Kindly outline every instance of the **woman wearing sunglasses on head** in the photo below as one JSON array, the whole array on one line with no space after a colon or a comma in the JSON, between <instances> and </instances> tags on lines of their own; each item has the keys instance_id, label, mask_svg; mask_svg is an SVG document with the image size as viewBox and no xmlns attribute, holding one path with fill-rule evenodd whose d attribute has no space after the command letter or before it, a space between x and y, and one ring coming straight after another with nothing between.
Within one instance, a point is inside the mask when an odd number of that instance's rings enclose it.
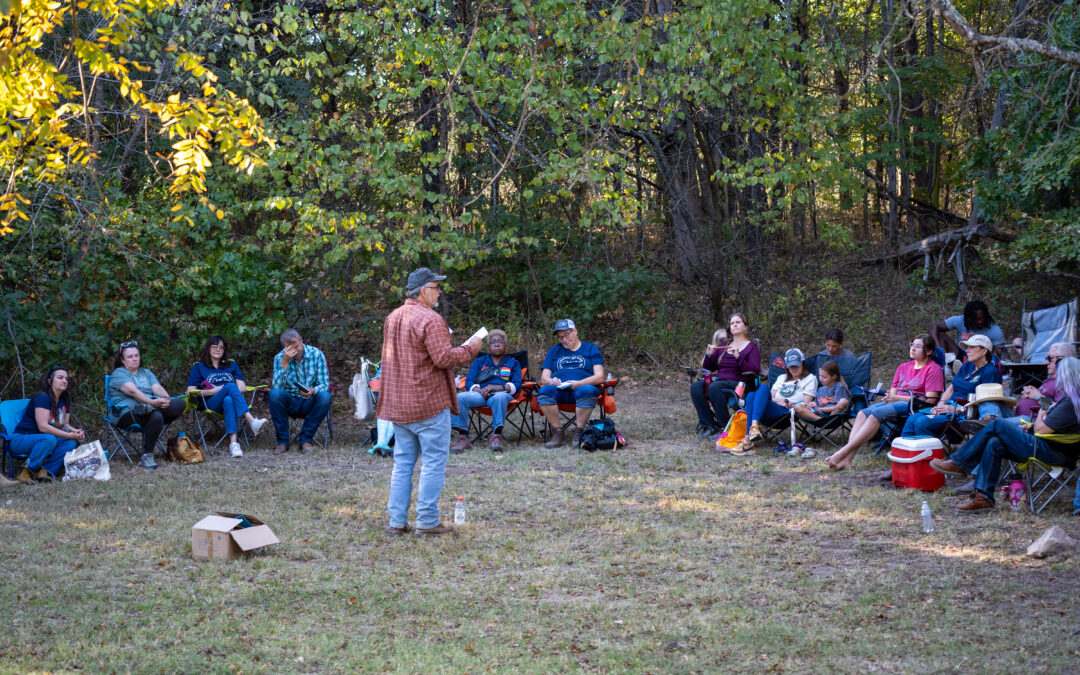
<instances>
[{"instance_id":1,"label":"woman wearing sunglasses on head","mask_svg":"<svg viewBox=\"0 0 1080 675\"><path fill-rule=\"evenodd\" d=\"M186 406L186 398L172 399L151 371L141 367L141 354L137 342L129 341L121 344L114 360L115 369L111 376L108 395L110 420L117 427L124 428L136 423L141 426L143 441L143 452L139 465L147 469L156 469L157 465L154 459L154 449L163 428L182 414Z\"/></svg>"},{"instance_id":2,"label":"woman wearing sunglasses on head","mask_svg":"<svg viewBox=\"0 0 1080 675\"><path fill-rule=\"evenodd\" d=\"M27 483L36 480L50 481L57 476L64 465L64 456L86 438L83 430L72 427L68 422L71 404L68 373L63 367L53 366L41 380L39 390L30 401L12 434L11 447L16 455L26 455L26 461L17 478L18 482Z\"/></svg>"}]
</instances>

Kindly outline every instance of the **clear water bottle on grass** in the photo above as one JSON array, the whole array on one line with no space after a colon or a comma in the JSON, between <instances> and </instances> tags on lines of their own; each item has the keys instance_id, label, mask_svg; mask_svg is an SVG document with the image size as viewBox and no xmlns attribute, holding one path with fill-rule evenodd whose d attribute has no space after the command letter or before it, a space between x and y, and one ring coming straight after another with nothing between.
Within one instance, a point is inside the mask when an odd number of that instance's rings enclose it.
<instances>
[{"instance_id":1,"label":"clear water bottle on grass","mask_svg":"<svg viewBox=\"0 0 1080 675\"><path fill-rule=\"evenodd\" d=\"M924 533L930 533L934 531L933 519L931 510L927 501L924 500L922 504L921 510L922 528Z\"/></svg>"},{"instance_id":2,"label":"clear water bottle on grass","mask_svg":"<svg viewBox=\"0 0 1080 675\"><path fill-rule=\"evenodd\" d=\"M464 499L461 495L456 498L454 513L454 525L460 525L466 522L466 513Z\"/></svg>"}]
</instances>

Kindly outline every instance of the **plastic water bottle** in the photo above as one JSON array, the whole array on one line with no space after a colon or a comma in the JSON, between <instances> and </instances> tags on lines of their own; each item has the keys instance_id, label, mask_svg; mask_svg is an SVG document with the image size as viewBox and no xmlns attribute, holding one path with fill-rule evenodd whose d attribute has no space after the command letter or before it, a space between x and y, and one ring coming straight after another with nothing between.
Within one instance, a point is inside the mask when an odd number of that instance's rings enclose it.
<instances>
[{"instance_id":1,"label":"plastic water bottle","mask_svg":"<svg viewBox=\"0 0 1080 675\"><path fill-rule=\"evenodd\" d=\"M466 519L466 512L464 500L463 496L458 496L456 499L454 511L454 525L460 525L464 523Z\"/></svg>"},{"instance_id":2,"label":"plastic water bottle","mask_svg":"<svg viewBox=\"0 0 1080 675\"><path fill-rule=\"evenodd\" d=\"M924 533L929 533L934 531L933 520L931 510L927 501L923 501L921 509L922 526Z\"/></svg>"}]
</instances>

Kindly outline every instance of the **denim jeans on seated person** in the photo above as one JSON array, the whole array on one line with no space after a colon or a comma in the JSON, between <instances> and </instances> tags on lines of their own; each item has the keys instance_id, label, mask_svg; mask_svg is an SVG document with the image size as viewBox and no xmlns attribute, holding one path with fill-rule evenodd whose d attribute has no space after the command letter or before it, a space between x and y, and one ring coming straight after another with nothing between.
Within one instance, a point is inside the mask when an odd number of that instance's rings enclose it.
<instances>
[{"instance_id":1,"label":"denim jeans on seated person","mask_svg":"<svg viewBox=\"0 0 1080 675\"><path fill-rule=\"evenodd\" d=\"M951 420L962 421L966 416L966 411L962 411L955 414L949 414L931 415L920 412L910 416L903 427L902 436L906 437L919 436L935 436L941 432L947 422ZM1012 409L997 402L985 402L978 406L978 418L988 415L992 415L998 418L1009 418L1012 413Z\"/></svg>"},{"instance_id":2,"label":"denim jeans on seated person","mask_svg":"<svg viewBox=\"0 0 1080 675\"><path fill-rule=\"evenodd\" d=\"M451 427L467 432L469 427L469 414L472 409L485 406L490 407L492 414L492 425L495 433L501 433L505 418L508 405L513 397L507 392L496 392L490 397L486 399L477 390L457 393L460 413L452 418Z\"/></svg>"},{"instance_id":3,"label":"denim jeans on seated person","mask_svg":"<svg viewBox=\"0 0 1080 675\"><path fill-rule=\"evenodd\" d=\"M445 472L450 446L450 410L446 409L434 416L420 421L408 423L395 423L394 466L392 472L388 504L389 524L392 528L406 526L412 491L412 477L418 457L422 464L417 490L416 528L431 528L440 525L440 516L438 504L445 478Z\"/></svg>"},{"instance_id":4,"label":"denim jeans on seated person","mask_svg":"<svg viewBox=\"0 0 1080 675\"><path fill-rule=\"evenodd\" d=\"M592 385L582 385L575 389L568 388L560 389L552 385L546 385L541 387L537 395L538 405L549 405L574 403L577 408L596 408L596 399L600 394L600 389Z\"/></svg>"},{"instance_id":5,"label":"denim jeans on seated person","mask_svg":"<svg viewBox=\"0 0 1080 675\"><path fill-rule=\"evenodd\" d=\"M1019 463L1032 457L1053 466L1071 466L1074 460L1051 448L1046 442L1023 430L1020 426L1005 419L995 419L951 455L950 459L964 470L975 474L975 489L993 503L995 499L995 489L1000 476L1002 460L1006 458Z\"/></svg>"},{"instance_id":6,"label":"denim jeans on seated person","mask_svg":"<svg viewBox=\"0 0 1080 675\"><path fill-rule=\"evenodd\" d=\"M771 397L771 391L767 386L762 387L746 395L746 410L749 418L748 423L759 422L769 427L790 415L790 409L781 406L773 401Z\"/></svg>"},{"instance_id":7,"label":"denim jeans on seated person","mask_svg":"<svg viewBox=\"0 0 1080 675\"><path fill-rule=\"evenodd\" d=\"M737 400L734 394L734 389L740 383L730 380L713 380L706 391L703 380L697 379L690 386L690 395L699 419L700 426L704 428L714 428L722 430L726 427L730 416L729 407L737 407Z\"/></svg>"},{"instance_id":8,"label":"denim jeans on seated person","mask_svg":"<svg viewBox=\"0 0 1080 675\"><path fill-rule=\"evenodd\" d=\"M246 400L235 384L231 382L221 386L219 391L204 401L205 408L222 414L225 420L226 432L230 434L237 434L238 422L249 410Z\"/></svg>"},{"instance_id":9,"label":"denim jeans on seated person","mask_svg":"<svg viewBox=\"0 0 1080 675\"><path fill-rule=\"evenodd\" d=\"M873 416L881 422L890 420L908 415L909 409L909 401L897 401L895 402L883 402L874 404L866 408L862 412L867 416Z\"/></svg>"},{"instance_id":10,"label":"denim jeans on seated person","mask_svg":"<svg viewBox=\"0 0 1080 675\"><path fill-rule=\"evenodd\" d=\"M270 413L274 425L277 443L281 445L289 445L289 417L304 418L303 424L297 440L301 444L311 442L320 424L330 410L332 398L328 392L319 392L308 398L293 395L283 390L273 389L270 393Z\"/></svg>"},{"instance_id":11,"label":"denim jeans on seated person","mask_svg":"<svg viewBox=\"0 0 1080 675\"><path fill-rule=\"evenodd\" d=\"M72 439L63 439L51 434L40 433L38 434L13 434L10 443L13 454L17 456L27 456L25 466L33 473L44 467L51 475L56 476L64 466L64 455L77 447L77 442Z\"/></svg>"}]
</instances>

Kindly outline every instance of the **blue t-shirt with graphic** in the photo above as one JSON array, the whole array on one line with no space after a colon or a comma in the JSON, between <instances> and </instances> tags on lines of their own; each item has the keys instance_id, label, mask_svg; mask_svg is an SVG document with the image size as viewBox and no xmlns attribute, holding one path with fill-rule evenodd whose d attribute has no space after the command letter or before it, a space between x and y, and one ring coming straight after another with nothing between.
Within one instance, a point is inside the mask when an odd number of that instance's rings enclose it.
<instances>
[{"instance_id":1,"label":"blue t-shirt with graphic","mask_svg":"<svg viewBox=\"0 0 1080 675\"><path fill-rule=\"evenodd\" d=\"M980 368L976 368L973 362L968 361L963 364L959 372L952 380L953 392L952 396L953 400L962 399L969 401L973 398L976 387L980 384L993 383L1002 383L1001 372L990 362Z\"/></svg>"},{"instance_id":2,"label":"blue t-shirt with graphic","mask_svg":"<svg viewBox=\"0 0 1080 675\"><path fill-rule=\"evenodd\" d=\"M573 352L560 344L553 345L547 353L543 362L542 369L547 369L551 371L553 376L563 381L577 381L594 375L593 366L605 364L600 351L594 344L587 342L581 342L577 350Z\"/></svg>"},{"instance_id":3,"label":"blue t-shirt with graphic","mask_svg":"<svg viewBox=\"0 0 1080 675\"><path fill-rule=\"evenodd\" d=\"M816 391L814 408L819 409L828 406L832 406L844 399L850 400L850 394L847 386L842 382L838 380L831 386L819 386Z\"/></svg>"},{"instance_id":4,"label":"blue t-shirt with graphic","mask_svg":"<svg viewBox=\"0 0 1080 675\"><path fill-rule=\"evenodd\" d=\"M39 391L30 401L25 409L22 417L11 433L20 434L37 434L41 433L36 420L36 409L44 409L49 411L49 424L57 426L57 418L52 412L52 400L49 394ZM67 404L61 400L57 406L57 411L67 412Z\"/></svg>"},{"instance_id":5,"label":"blue t-shirt with graphic","mask_svg":"<svg viewBox=\"0 0 1080 675\"><path fill-rule=\"evenodd\" d=\"M215 387L245 379L235 361L230 361L218 368L213 368L201 362L197 362L192 366L189 376L188 387L202 388L203 382L208 382Z\"/></svg>"}]
</instances>

